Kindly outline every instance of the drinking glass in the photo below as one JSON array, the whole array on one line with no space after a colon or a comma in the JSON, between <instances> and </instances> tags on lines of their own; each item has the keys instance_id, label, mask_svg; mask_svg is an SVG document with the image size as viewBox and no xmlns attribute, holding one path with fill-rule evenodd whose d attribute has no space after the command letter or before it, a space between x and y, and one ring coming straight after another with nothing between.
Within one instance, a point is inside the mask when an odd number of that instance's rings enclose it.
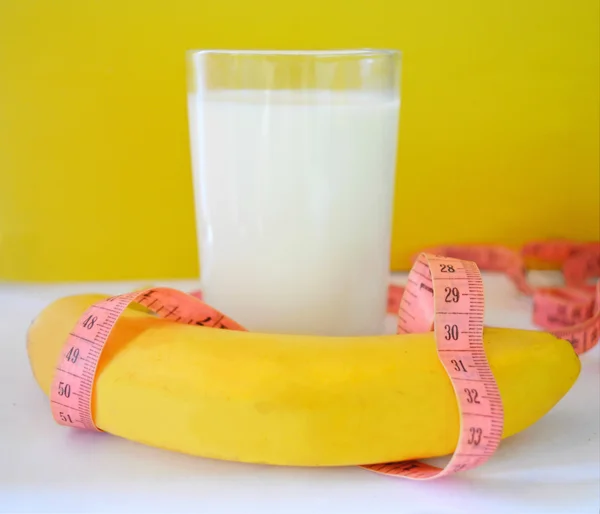
<instances>
[{"instance_id":1,"label":"drinking glass","mask_svg":"<svg viewBox=\"0 0 600 514\"><path fill-rule=\"evenodd\" d=\"M395 179L400 100L400 51L360 49L333 51L192 50L187 53L188 111L201 281L205 301L254 332L341 336L383 333L389 280L391 224Z\"/></svg>"}]
</instances>

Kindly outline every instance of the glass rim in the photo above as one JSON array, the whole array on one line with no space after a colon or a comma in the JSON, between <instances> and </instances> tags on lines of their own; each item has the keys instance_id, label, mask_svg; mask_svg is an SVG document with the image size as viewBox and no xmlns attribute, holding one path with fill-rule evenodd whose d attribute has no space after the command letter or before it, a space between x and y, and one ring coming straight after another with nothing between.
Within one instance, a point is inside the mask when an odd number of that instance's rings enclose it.
<instances>
[{"instance_id":1,"label":"glass rim","mask_svg":"<svg viewBox=\"0 0 600 514\"><path fill-rule=\"evenodd\" d=\"M349 49L331 49L309 50L295 49L297 50L257 49L187 49L185 54L192 55L222 54L229 55L270 55L293 56L309 56L322 57L327 56L331 57L344 56L361 56L365 57L372 56L378 56L401 57L403 51L395 49L383 49L361 48Z\"/></svg>"}]
</instances>

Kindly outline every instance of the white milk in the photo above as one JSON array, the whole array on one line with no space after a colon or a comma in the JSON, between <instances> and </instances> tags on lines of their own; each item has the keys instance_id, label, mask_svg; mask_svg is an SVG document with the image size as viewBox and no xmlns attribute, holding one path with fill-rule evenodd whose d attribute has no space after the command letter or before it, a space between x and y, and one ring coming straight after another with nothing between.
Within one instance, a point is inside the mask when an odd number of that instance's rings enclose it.
<instances>
[{"instance_id":1,"label":"white milk","mask_svg":"<svg viewBox=\"0 0 600 514\"><path fill-rule=\"evenodd\" d=\"M205 301L253 331L329 335L359 335L383 333L389 275L390 236L395 166L399 102L381 94L320 91L224 91L190 96L190 127L202 279Z\"/></svg>"}]
</instances>

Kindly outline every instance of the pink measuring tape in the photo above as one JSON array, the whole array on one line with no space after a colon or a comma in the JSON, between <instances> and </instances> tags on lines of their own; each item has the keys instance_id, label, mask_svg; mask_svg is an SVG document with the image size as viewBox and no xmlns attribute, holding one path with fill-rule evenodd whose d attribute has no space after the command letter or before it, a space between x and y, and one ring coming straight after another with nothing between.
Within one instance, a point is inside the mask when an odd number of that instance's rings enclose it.
<instances>
[{"instance_id":1,"label":"pink measuring tape","mask_svg":"<svg viewBox=\"0 0 600 514\"><path fill-rule=\"evenodd\" d=\"M417 461L408 461L361 466L373 472L419 480L433 479L479 466L490 458L500 443L503 427L502 400L486 357L483 344L484 298L480 269L504 272L512 279L519 291L534 298L534 323L569 341L579 355L597 344L600 331L600 280L593 286L586 283L589 278L600 276L600 245L558 241L527 244L520 254L501 246L447 246L430 249L418 255L409 274L406 288L393 285L389 288L388 311L398 316L398 333L434 331L439 357L453 385L459 408L461 424L459 438L454 454L443 469ZM178 323L193 324L231 330L246 330L240 324L201 301L201 291L189 294L173 289L160 287L115 296L92 305L81 317L65 342L56 369L50 395L52 415L60 425L100 431L92 419L91 404L94 379L101 352L119 316L133 302L143 305L161 317ZM561 263L566 284L564 288L534 288L526 281L525 256Z\"/></svg>"},{"instance_id":2,"label":"pink measuring tape","mask_svg":"<svg viewBox=\"0 0 600 514\"><path fill-rule=\"evenodd\" d=\"M438 246L424 251L476 262L480 269L505 273L512 281L520 292L533 298L533 323L560 338L569 340L577 354L582 354L596 345L600 336L600 279L593 285L587 281L600 275L600 243L578 243L561 240L529 243L518 253L506 247L493 245L471 246ZM561 265L565 287L536 288L527 283L525 258L533 258ZM388 303L388 312L393 313L397 312L403 295L404 287L392 285L389 290Z\"/></svg>"}]
</instances>

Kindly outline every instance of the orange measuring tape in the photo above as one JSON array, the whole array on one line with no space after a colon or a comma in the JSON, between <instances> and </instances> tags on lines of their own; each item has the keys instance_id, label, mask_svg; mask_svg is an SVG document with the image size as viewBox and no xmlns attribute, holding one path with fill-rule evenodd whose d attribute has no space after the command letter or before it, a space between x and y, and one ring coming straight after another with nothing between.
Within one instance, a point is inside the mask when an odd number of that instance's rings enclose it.
<instances>
[{"instance_id":1,"label":"orange measuring tape","mask_svg":"<svg viewBox=\"0 0 600 514\"><path fill-rule=\"evenodd\" d=\"M534 323L561 338L569 340L579 355L597 344L600 331L600 279L594 287L586 281L600 275L600 244L554 241L527 244L520 253L501 246L446 246L429 249L418 255L409 274L406 287L390 285L387 312L397 314L397 333L434 331L439 358L452 382L459 407L461 428L455 451L445 468L438 468L415 460L361 466L373 472L419 480L433 479L479 466L491 457L500 443L503 427L503 408L497 385L486 358L483 342L484 312L484 294L480 269L503 272L512 280L519 291L533 297ZM169 288L158 287L111 297L92 305L81 317L65 342L55 371L50 397L53 417L60 424L71 427L100 431L92 419L91 406L94 378L101 353L119 316L133 302L143 305L160 317L179 323L202 325L218 329L245 330L241 325L202 301L201 291L187 293ZM566 286L559 288L534 288L527 281L524 259L529 257L561 263Z\"/></svg>"}]
</instances>

